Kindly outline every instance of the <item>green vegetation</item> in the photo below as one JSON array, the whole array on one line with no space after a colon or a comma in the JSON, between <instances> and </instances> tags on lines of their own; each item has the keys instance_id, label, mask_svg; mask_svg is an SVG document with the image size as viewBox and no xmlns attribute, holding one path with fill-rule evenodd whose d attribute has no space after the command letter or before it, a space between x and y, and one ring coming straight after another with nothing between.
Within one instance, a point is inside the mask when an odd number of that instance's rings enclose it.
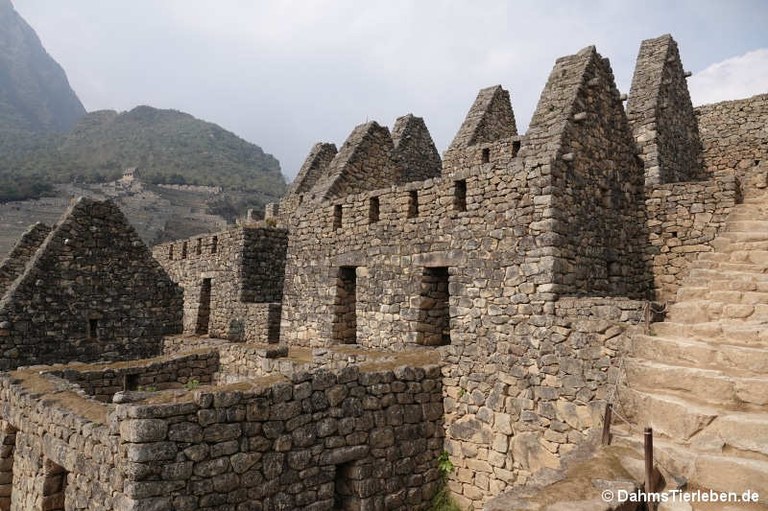
<instances>
[{"instance_id":1,"label":"green vegetation","mask_svg":"<svg viewBox=\"0 0 768 511\"><path fill-rule=\"evenodd\" d=\"M446 451L442 451L438 459L438 469L444 479L454 470L454 466L450 459L450 454Z\"/></svg>"},{"instance_id":2,"label":"green vegetation","mask_svg":"<svg viewBox=\"0 0 768 511\"><path fill-rule=\"evenodd\" d=\"M284 193L286 186L276 159L259 148L214 124L202 121L182 112L140 106L128 112L100 111L88 114L69 132L63 135L49 134L43 135L20 131L0 130L0 201L40 197L49 192L53 183L80 182L102 182L116 180L127 167L139 167L142 181L152 184L177 184L220 186L231 192L211 207L212 211L230 218L250 207L260 208L265 203L276 199Z\"/></svg>"},{"instance_id":3,"label":"green vegetation","mask_svg":"<svg viewBox=\"0 0 768 511\"><path fill-rule=\"evenodd\" d=\"M450 455L447 451L443 451L438 458L438 469L441 475L441 485L439 490L433 499L431 504L430 511L463 511L461 507L453 500L447 486L447 479L449 475L455 468L450 459Z\"/></svg>"},{"instance_id":4,"label":"green vegetation","mask_svg":"<svg viewBox=\"0 0 768 511\"><path fill-rule=\"evenodd\" d=\"M192 380L187 381L185 385L185 388L190 391L197 389L200 385L200 384L199 380L195 379L190 379Z\"/></svg>"}]
</instances>

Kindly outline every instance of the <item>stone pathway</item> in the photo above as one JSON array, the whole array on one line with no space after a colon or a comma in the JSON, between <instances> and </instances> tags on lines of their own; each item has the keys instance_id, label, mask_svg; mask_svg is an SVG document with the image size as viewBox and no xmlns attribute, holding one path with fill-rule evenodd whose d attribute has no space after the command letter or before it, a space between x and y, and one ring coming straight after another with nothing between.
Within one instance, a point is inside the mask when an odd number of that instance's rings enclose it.
<instances>
[{"instance_id":1,"label":"stone pathway","mask_svg":"<svg viewBox=\"0 0 768 511\"><path fill-rule=\"evenodd\" d=\"M737 504L738 509L768 509L768 409L768 194L748 198L734 209L728 219L726 230L713 243L715 251L703 254L693 263L688 277L678 292L676 304L670 306L666 321L652 325L650 335L632 335L632 357L625 360L626 379L619 393L622 410L636 426L630 436L618 441L642 449L642 427L653 426L655 451L660 465L669 473L683 476L700 487L740 493L749 490L759 492L762 505L749 507Z\"/></svg>"}]
</instances>

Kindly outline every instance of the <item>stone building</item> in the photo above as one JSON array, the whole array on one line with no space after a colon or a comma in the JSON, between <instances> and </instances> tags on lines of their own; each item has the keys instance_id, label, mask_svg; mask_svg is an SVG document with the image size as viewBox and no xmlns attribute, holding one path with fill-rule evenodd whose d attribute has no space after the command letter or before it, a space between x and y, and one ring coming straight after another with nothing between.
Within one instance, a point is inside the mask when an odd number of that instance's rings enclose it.
<instances>
[{"instance_id":1,"label":"stone building","mask_svg":"<svg viewBox=\"0 0 768 511\"><path fill-rule=\"evenodd\" d=\"M183 291L183 302L162 305L174 319L156 323L184 333L163 339L163 357L144 361L21 368L0 377L4 454L0 509L26 509L49 501L47 509L426 509L443 484L462 509L548 509L569 464L588 458L592 465L579 482L583 509L600 509L600 484L643 480L637 472L638 429L650 424L658 431L659 470L718 491L754 490L768 494L768 381L766 257L768 222L768 95L693 108L676 44L669 35L642 42L628 99L617 90L609 61L592 46L556 61L526 133L518 134L509 93L499 85L481 90L441 161L423 119L409 115L398 118L392 131L374 121L356 127L341 148L322 142L313 147L286 197L268 208L264 223L155 246L152 255ZM38 225L20 242L13 259L0 266L0 283L14 281L48 230ZM632 426L612 428L624 451L596 448L609 402ZM59 361L42 357L6 365Z\"/></svg>"},{"instance_id":2,"label":"stone building","mask_svg":"<svg viewBox=\"0 0 768 511\"><path fill-rule=\"evenodd\" d=\"M161 263L173 280L181 285L185 292L183 331L190 334L209 335L235 341L278 342L287 240L286 230L252 227L238 227L212 235L201 235L190 239L157 246L153 251L154 258Z\"/></svg>"},{"instance_id":3,"label":"stone building","mask_svg":"<svg viewBox=\"0 0 768 511\"><path fill-rule=\"evenodd\" d=\"M24 365L75 360L86 361L107 358L139 358L161 354L163 336L180 332L183 297L180 289L167 275L116 206L109 202L81 199L72 204L54 228L37 224L26 233L0 268L0 353L0 367L5 370Z\"/></svg>"}]
</instances>

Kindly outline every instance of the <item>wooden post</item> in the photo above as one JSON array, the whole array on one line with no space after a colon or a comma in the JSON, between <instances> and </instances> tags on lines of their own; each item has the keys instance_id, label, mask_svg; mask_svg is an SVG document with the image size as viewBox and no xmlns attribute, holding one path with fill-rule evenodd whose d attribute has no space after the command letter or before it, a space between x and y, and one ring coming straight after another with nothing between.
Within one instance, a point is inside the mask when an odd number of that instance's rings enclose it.
<instances>
[{"instance_id":1,"label":"wooden post","mask_svg":"<svg viewBox=\"0 0 768 511\"><path fill-rule=\"evenodd\" d=\"M606 403L602 435L602 445L610 445L611 437L610 430L612 419L612 403Z\"/></svg>"},{"instance_id":2,"label":"wooden post","mask_svg":"<svg viewBox=\"0 0 768 511\"><path fill-rule=\"evenodd\" d=\"M644 312L644 335L650 335L651 311L651 302L647 301L645 305Z\"/></svg>"},{"instance_id":3,"label":"wooden post","mask_svg":"<svg viewBox=\"0 0 768 511\"><path fill-rule=\"evenodd\" d=\"M655 491L654 484L654 472L653 449L653 433L652 428L646 427L644 430L644 446L645 468L645 492L647 496ZM649 501L648 506L649 511L654 511L656 508L656 503Z\"/></svg>"}]
</instances>

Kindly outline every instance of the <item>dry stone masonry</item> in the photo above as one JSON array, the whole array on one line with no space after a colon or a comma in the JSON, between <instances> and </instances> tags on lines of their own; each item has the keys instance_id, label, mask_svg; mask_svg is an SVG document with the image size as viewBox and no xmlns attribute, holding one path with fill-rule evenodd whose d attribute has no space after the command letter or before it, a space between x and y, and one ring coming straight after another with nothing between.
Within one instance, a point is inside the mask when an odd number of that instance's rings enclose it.
<instances>
[{"instance_id":1,"label":"dry stone masonry","mask_svg":"<svg viewBox=\"0 0 768 511\"><path fill-rule=\"evenodd\" d=\"M396 360L374 365L294 373L290 378L277 374L236 384L121 394L114 404L94 400L76 383L93 385L95 373L135 371L140 367L91 368L79 366L18 371L0 375L0 395L4 408L0 433L3 438L4 476L13 480L12 490L0 503L1 509L86 509L90 510L209 509L427 509L441 479L434 461L442 450L442 392L439 366L423 355L420 362L410 359L406 367ZM195 357L156 359L150 367L159 383L178 373L180 382L192 375L202 376L213 360L201 353Z\"/></svg>"},{"instance_id":2,"label":"dry stone masonry","mask_svg":"<svg viewBox=\"0 0 768 511\"><path fill-rule=\"evenodd\" d=\"M236 341L278 342L287 237L286 231L281 229L250 227L239 227L223 232L155 246L153 252L172 278L184 288L184 333L210 335Z\"/></svg>"},{"instance_id":3,"label":"dry stone masonry","mask_svg":"<svg viewBox=\"0 0 768 511\"><path fill-rule=\"evenodd\" d=\"M78 360L86 361L104 358L138 358L160 354L162 336L180 331L182 302L181 290L167 275L116 206L112 203L81 199L72 205L55 228L40 242L47 228L37 226L23 238L14 253L39 245L31 258L29 250L23 257L24 269L5 290L0 303L0 367L7 370L22 365Z\"/></svg>"},{"instance_id":4,"label":"dry stone masonry","mask_svg":"<svg viewBox=\"0 0 768 511\"><path fill-rule=\"evenodd\" d=\"M2 349L0 387L0 510L44 509L154 510L429 509L435 496L447 491L462 509L507 509L509 505L540 505L538 486L565 476L564 468L593 451L607 405L621 396L622 413L641 426L653 422L672 443L663 450L695 484L710 486L717 470L757 477L768 474L765 448L735 438L746 430L730 408L738 397L750 405L739 413L766 439L764 374L734 380L730 366L720 375L714 342L722 340L713 320L728 319L728 335L743 335L745 346L727 346L722 355L747 361L755 372L764 354L766 257L762 221L753 224L745 215L767 215L768 95L693 109L676 43L669 35L642 42L626 110L609 62L592 46L556 61L526 133L518 134L509 92L498 85L481 90L441 161L424 120L411 114L396 119L392 132L374 121L356 127L338 151L334 144L318 143L312 149L285 198L267 208L264 222L251 220L229 230L159 245L149 254L111 204L82 201L51 231L38 224L23 237L12 258L0 265L0 342ZM634 454L606 468L621 452L638 450L631 437L622 448L591 457L590 473L637 479ZM728 406L686 406L685 392L704 395L710 383ZM749 455L711 459L717 434ZM594 509L596 485L582 473L583 509ZM710 437L692 440L706 419L725 417L707 430ZM660 382L670 393L653 396L642 378ZM687 411L683 426L670 421L663 410ZM700 353L712 367L705 372L694 370ZM662 366L659 354L674 356L678 367ZM664 301L674 321L648 325L663 318ZM701 284L714 268L718 282ZM723 274L735 279L723 291Z\"/></svg>"},{"instance_id":5,"label":"dry stone masonry","mask_svg":"<svg viewBox=\"0 0 768 511\"><path fill-rule=\"evenodd\" d=\"M752 186L765 188L768 162L765 155L768 151L768 129L765 120L768 115L768 93L746 99L701 106L696 109L704 152L704 160L707 171L711 173L735 172L736 176L748 187Z\"/></svg>"},{"instance_id":6,"label":"dry stone masonry","mask_svg":"<svg viewBox=\"0 0 768 511\"><path fill-rule=\"evenodd\" d=\"M627 105L627 116L633 127L634 135L643 160L646 174L646 184L660 184L701 179L704 175L702 156L702 144L686 81L688 74L684 71L676 43L669 34L643 42L640 49Z\"/></svg>"}]
</instances>

